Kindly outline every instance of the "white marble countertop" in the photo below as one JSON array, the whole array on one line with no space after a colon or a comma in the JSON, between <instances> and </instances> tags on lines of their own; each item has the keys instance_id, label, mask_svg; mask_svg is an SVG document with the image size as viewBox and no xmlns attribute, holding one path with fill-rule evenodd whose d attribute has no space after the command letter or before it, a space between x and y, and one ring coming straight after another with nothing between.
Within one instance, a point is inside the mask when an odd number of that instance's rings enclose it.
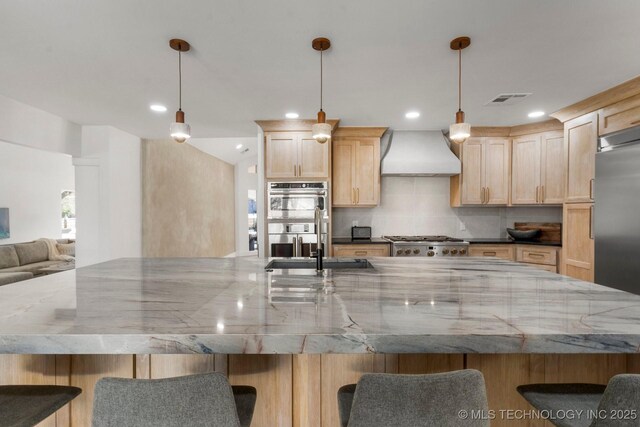
<instances>
[{"instance_id":1,"label":"white marble countertop","mask_svg":"<svg viewBox=\"0 0 640 427\"><path fill-rule=\"evenodd\" d=\"M45 354L258 353L331 353L635 353L640 347L640 297L507 261L469 258L448 259L416 258L372 258L373 270L334 270L322 278L310 270L265 272L266 259L237 258L121 259L0 287L0 353Z\"/></svg>"}]
</instances>

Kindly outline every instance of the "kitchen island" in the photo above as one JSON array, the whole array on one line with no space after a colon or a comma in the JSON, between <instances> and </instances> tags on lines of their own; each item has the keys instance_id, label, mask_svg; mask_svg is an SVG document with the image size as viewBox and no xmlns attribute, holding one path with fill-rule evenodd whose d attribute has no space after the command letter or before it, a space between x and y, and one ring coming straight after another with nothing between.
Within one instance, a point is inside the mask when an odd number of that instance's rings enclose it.
<instances>
[{"instance_id":1,"label":"kitchen island","mask_svg":"<svg viewBox=\"0 0 640 427\"><path fill-rule=\"evenodd\" d=\"M153 378L214 370L226 372L233 383L247 383L258 387L259 398L254 425L336 425L335 392L340 385L355 381L362 372L426 373L467 367L479 369L485 374L491 407L507 409L528 408L515 392L515 385L528 382L582 381L604 382L614 373L638 371L637 351L640 346L640 297L507 261L467 258L370 258L372 268L334 269L318 276L313 270L264 270L268 260L247 258L181 259L122 259L0 287L0 372L1 383L18 382L72 384L85 388L83 396L49 425L87 425L91 406L92 386L98 378L107 375Z\"/></svg>"}]
</instances>

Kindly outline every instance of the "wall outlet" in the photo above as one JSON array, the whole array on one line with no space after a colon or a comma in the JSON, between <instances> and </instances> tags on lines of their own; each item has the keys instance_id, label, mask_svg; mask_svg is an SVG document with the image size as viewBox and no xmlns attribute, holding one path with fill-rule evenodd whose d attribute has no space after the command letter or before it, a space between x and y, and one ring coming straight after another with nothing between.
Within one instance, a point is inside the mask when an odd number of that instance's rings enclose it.
<instances>
[{"instance_id":1,"label":"wall outlet","mask_svg":"<svg viewBox=\"0 0 640 427\"><path fill-rule=\"evenodd\" d=\"M463 221L459 221L459 230L462 231L466 231L466 225Z\"/></svg>"},{"instance_id":2,"label":"wall outlet","mask_svg":"<svg viewBox=\"0 0 640 427\"><path fill-rule=\"evenodd\" d=\"M352 227L356 227L358 226L358 222L357 220L353 220L352 223Z\"/></svg>"}]
</instances>

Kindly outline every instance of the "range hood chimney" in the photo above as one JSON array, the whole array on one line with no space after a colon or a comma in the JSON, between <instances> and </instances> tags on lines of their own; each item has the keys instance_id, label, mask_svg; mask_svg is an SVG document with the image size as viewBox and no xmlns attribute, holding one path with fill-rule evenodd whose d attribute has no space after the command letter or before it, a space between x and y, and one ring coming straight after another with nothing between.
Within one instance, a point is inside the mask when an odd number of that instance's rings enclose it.
<instances>
[{"instance_id":1,"label":"range hood chimney","mask_svg":"<svg viewBox=\"0 0 640 427\"><path fill-rule=\"evenodd\" d=\"M440 130L434 131L395 131L391 134L388 149L382 160L381 171L381 176L449 176L461 174L461 165L460 161L449 148L449 142Z\"/></svg>"}]
</instances>

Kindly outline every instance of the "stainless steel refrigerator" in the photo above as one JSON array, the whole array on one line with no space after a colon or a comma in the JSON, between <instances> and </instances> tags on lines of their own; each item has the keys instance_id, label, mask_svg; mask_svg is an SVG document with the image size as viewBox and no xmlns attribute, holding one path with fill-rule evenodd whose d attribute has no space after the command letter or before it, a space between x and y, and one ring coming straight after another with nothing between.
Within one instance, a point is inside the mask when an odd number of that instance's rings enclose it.
<instances>
[{"instance_id":1,"label":"stainless steel refrigerator","mask_svg":"<svg viewBox=\"0 0 640 427\"><path fill-rule=\"evenodd\" d=\"M604 285L634 293L640 295L640 126L599 137L596 158L595 185L594 189L595 211L593 220L593 229L595 236L595 282Z\"/></svg>"}]
</instances>

